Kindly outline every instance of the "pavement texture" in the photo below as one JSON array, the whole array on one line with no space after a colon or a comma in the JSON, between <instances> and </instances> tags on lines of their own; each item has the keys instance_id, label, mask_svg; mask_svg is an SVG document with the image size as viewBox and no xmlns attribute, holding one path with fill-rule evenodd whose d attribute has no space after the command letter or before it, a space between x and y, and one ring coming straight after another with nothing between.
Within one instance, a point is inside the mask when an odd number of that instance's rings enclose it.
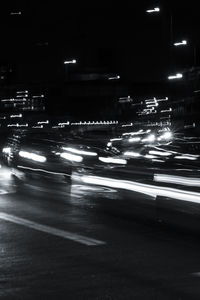
<instances>
[{"instance_id":1,"label":"pavement texture","mask_svg":"<svg viewBox=\"0 0 200 300\"><path fill-rule=\"evenodd\" d=\"M143 199L141 195L133 192L127 192L113 188L84 184L75 177L70 185L64 181L54 182L33 180L19 186L9 176L5 170L1 168L0 177L0 299L62 299L89 300L164 299L200 299L200 242L199 235L188 232L153 221L145 215L137 216L134 203ZM152 208L152 214L156 213Z\"/></svg>"}]
</instances>

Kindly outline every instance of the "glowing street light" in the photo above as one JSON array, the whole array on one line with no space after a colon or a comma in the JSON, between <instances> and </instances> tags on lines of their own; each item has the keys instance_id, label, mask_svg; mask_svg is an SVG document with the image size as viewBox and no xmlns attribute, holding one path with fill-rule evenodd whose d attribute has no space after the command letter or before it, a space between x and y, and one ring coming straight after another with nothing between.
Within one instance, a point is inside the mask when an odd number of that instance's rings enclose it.
<instances>
[{"instance_id":1,"label":"glowing street light","mask_svg":"<svg viewBox=\"0 0 200 300\"><path fill-rule=\"evenodd\" d=\"M77 63L76 59L72 59L74 60L70 60L64 61L64 64L76 64Z\"/></svg>"},{"instance_id":2,"label":"glowing street light","mask_svg":"<svg viewBox=\"0 0 200 300\"><path fill-rule=\"evenodd\" d=\"M155 8L147 10L145 11L148 13L156 13L160 12L160 8L159 7L155 7Z\"/></svg>"},{"instance_id":3,"label":"glowing street light","mask_svg":"<svg viewBox=\"0 0 200 300\"><path fill-rule=\"evenodd\" d=\"M109 77L108 80L119 80L120 78L120 76L119 75L115 75L117 76Z\"/></svg>"},{"instance_id":4,"label":"glowing street light","mask_svg":"<svg viewBox=\"0 0 200 300\"><path fill-rule=\"evenodd\" d=\"M182 42L178 42L174 43L174 46L182 46L187 45L187 41L185 40L180 41Z\"/></svg>"},{"instance_id":5,"label":"glowing street light","mask_svg":"<svg viewBox=\"0 0 200 300\"><path fill-rule=\"evenodd\" d=\"M177 74L168 76L168 78L169 80L180 79L184 76L182 75L184 74L178 73Z\"/></svg>"},{"instance_id":6,"label":"glowing street light","mask_svg":"<svg viewBox=\"0 0 200 300\"><path fill-rule=\"evenodd\" d=\"M16 15L22 15L22 12L20 11L12 11L14 12L10 12L10 14L11 16Z\"/></svg>"}]
</instances>

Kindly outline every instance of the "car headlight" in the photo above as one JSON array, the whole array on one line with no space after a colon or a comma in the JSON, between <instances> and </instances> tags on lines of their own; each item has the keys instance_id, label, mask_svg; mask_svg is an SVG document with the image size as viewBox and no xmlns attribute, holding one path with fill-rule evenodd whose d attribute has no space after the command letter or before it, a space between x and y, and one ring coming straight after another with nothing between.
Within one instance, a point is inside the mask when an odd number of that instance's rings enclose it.
<instances>
[{"instance_id":1,"label":"car headlight","mask_svg":"<svg viewBox=\"0 0 200 300\"><path fill-rule=\"evenodd\" d=\"M68 147L64 147L61 149L66 150L72 153L80 155L89 156L97 156L97 153L95 152L89 151L79 150L74 148Z\"/></svg>"},{"instance_id":2,"label":"car headlight","mask_svg":"<svg viewBox=\"0 0 200 300\"><path fill-rule=\"evenodd\" d=\"M44 162L46 161L46 157L41 155L36 154L31 152L24 151L20 151L19 154L19 156L24 158L39 162Z\"/></svg>"},{"instance_id":3,"label":"car headlight","mask_svg":"<svg viewBox=\"0 0 200 300\"><path fill-rule=\"evenodd\" d=\"M73 162L81 162L83 161L83 157L82 156L69 153L64 153L66 152L62 153L61 152L60 156L65 159Z\"/></svg>"},{"instance_id":4,"label":"car headlight","mask_svg":"<svg viewBox=\"0 0 200 300\"><path fill-rule=\"evenodd\" d=\"M123 159L114 158L110 157L99 157L99 160L105 163L112 164L120 164L124 165L127 164L127 161Z\"/></svg>"},{"instance_id":5,"label":"car headlight","mask_svg":"<svg viewBox=\"0 0 200 300\"><path fill-rule=\"evenodd\" d=\"M2 152L9 155L11 154L11 148L10 147L6 147L2 149Z\"/></svg>"}]
</instances>

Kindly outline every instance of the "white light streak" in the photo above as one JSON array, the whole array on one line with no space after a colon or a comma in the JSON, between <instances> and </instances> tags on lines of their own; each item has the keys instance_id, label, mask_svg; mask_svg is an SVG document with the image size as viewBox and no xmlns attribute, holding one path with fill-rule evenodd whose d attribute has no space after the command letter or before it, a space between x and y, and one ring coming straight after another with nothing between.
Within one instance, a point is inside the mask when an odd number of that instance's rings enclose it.
<instances>
[{"instance_id":1,"label":"white light streak","mask_svg":"<svg viewBox=\"0 0 200 300\"><path fill-rule=\"evenodd\" d=\"M16 115L10 115L10 118L22 118L22 114L18 114Z\"/></svg>"},{"instance_id":2,"label":"white light streak","mask_svg":"<svg viewBox=\"0 0 200 300\"><path fill-rule=\"evenodd\" d=\"M45 124L49 124L49 120L45 120L47 121L38 121L37 123L38 125Z\"/></svg>"},{"instance_id":3,"label":"white light streak","mask_svg":"<svg viewBox=\"0 0 200 300\"><path fill-rule=\"evenodd\" d=\"M171 175L165 174L155 174L154 177L154 181L158 182L162 182L176 184L183 185L200 187L200 178L194 178L178 176Z\"/></svg>"},{"instance_id":4,"label":"white light streak","mask_svg":"<svg viewBox=\"0 0 200 300\"><path fill-rule=\"evenodd\" d=\"M159 196L167 198L196 203L200 204L200 193L194 192L178 189L165 187L146 184L144 184L132 181L127 181L102 177L88 176L84 176L81 178L84 183L97 185L109 187L118 189L122 189L137 192L148 195L152 197L151 200L156 200L156 197Z\"/></svg>"},{"instance_id":5,"label":"white light streak","mask_svg":"<svg viewBox=\"0 0 200 300\"><path fill-rule=\"evenodd\" d=\"M32 126L32 128L39 128L37 129L42 128L45 126L41 125L37 125L39 126Z\"/></svg>"},{"instance_id":6,"label":"white light streak","mask_svg":"<svg viewBox=\"0 0 200 300\"><path fill-rule=\"evenodd\" d=\"M149 154L153 155L157 155L165 157L171 156L172 154L173 153L167 152L162 151L164 152L161 151L151 150L150 149Z\"/></svg>"},{"instance_id":7,"label":"white light streak","mask_svg":"<svg viewBox=\"0 0 200 300\"><path fill-rule=\"evenodd\" d=\"M178 155L173 158L178 159L191 160L197 160L197 157L193 156L185 155Z\"/></svg>"},{"instance_id":8,"label":"white light streak","mask_svg":"<svg viewBox=\"0 0 200 300\"><path fill-rule=\"evenodd\" d=\"M22 15L22 12L20 11L16 12L10 12L10 15Z\"/></svg>"},{"instance_id":9,"label":"white light streak","mask_svg":"<svg viewBox=\"0 0 200 300\"><path fill-rule=\"evenodd\" d=\"M169 81L170 80L179 79L183 78L183 74L179 73L176 73L178 74L168 76Z\"/></svg>"},{"instance_id":10,"label":"white light streak","mask_svg":"<svg viewBox=\"0 0 200 300\"><path fill-rule=\"evenodd\" d=\"M148 154L147 153L144 157L148 159L153 159L157 158L157 156Z\"/></svg>"},{"instance_id":11,"label":"white light streak","mask_svg":"<svg viewBox=\"0 0 200 300\"><path fill-rule=\"evenodd\" d=\"M19 154L19 156L24 158L39 162L44 162L46 161L46 157L44 157L44 156L29 152L25 151L20 151Z\"/></svg>"},{"instance_id":12,"label":"white light streak","mask_svg":"<svg viewBox=\"0 0 200 300\"><path fill-rule=\"evenodd\" d=\"M64 61L64 64L76 64L77 62L77 60L75 59L71 60Z\"/></svg>"},{"instance_id":13,"label":"white light streak","mask_svg":"<svg viewBox=\"0 0 200 300\"><path fill-rule=\"evenodd\" d=\"M182 42L178 42L174 43L174 46L183 46L187 45L187 41L185 40L180 41Z\"/></svg>"},{"instance_id":14,"label":"white light streak","mask_svg":"<svg viewBox=\"0 0 200 300\"><path fill-rule=\"evenodd\" d=\"M129 138L128 141L131 142L137 142L141 141L141 138L139 137L132 137L134 138Z\"/></svg>"},{"instance_id":15,"label":"white light streak","mask_svg":"<svg viewBox=\"0 0 200 300\"><path fill-rule=\"evenodd\" d=\"M108 163L119 164L123 164L123 165L127 164L127 161L123 159L119 159L110 157L99 157L99 160L105 163L106 163L110 164Z\"/></svg>"},{"instance_id":16,"label":"white light streak","mask_svg":"<svg viewBox=\"0 0 200 300\"><path fill-rule=\"evenodd\" d=\"M68 125L66 126L70 125L70 122L69 121L67 122L58 123L58 126L63 126Z\"/></svg>"},{"instance_id":17,"label":"white light streak","mask_svg":"<svg viewBox=\"0 0 200 300\"><path fill-rule=\"evenodd\" d=\"M120 79L120 76L119 75L115 75L117 76L109 77L108 80L116 80Z\"/></svg>"},{"instance_id":18,"label":"white light streak","mask_svg":"<svg viewBox=\"0 0 200 300\"><path fill-rule=\"evenodd\" d=\"M172 139L173 136L171 132L169 131L168 131L164 133L158 138L159 141L164 140L168 140Z\"/></svg>"},{"instance_id":19,"label":"white light streak","mask_svg":"<svg viewBox=\"0 0 200 300\"><path fill-rule=\"evenodd\" d=\"M132 132L124 133L122 134L123 136L132 135L130 136L138 135L143 133L143 130L142 129L136 132Z\"/></svg>"},{"instance_id":20,"label":"white light streak","mask_svg":"<svg viewBox=\"0 0 200 300\"><path fill-rule=\"evenodd\" d=\"M28 127L28 126L27 122L26 124L21 124L18 123L14 124L8 124L7 127Z\"/></svg>"},{"instance_id":21,"label":"white light streak","mask_svg":"<svg viewBox=\"0 0 200 300\"><path fill-rule=\"evenodd\" d=\"M141 157L141 154L137 152L127 151L125 153L124 151L124 156L137 157Z\"/></svg>"},{"instance_id":22,"label":"white light streak","mask_svg":"<svg viewBox=\"0 0 200 300\"><path fill-rule=\"evenodd\" d=\"M68 147L64 147L61 149L63 149L70 152L77 154L88 156L96 156L99 155L95 152L80 150L74 148Z\"/></svg>"},{"instance_id":23,"label":"white light streak","mask_svg":"<svg viewBox=\"0 0 200 300\"><path fill-rule=\"evenodd\" d=\"M63 154L62 152L60 156L65 159L73 162L81 162L83 161L83 157L78 155L67 153L64 152Z\"/></svg>"},{"instance_id":24,"label":"white light streak","mask_svg":"<svg viewBox=\"0 0 200 300\"><path fill-rule=\"evenodd\" d=\"M109 140L112 142L115 141L121 141L123 139L121 138L114 138Z\"/></svg>"},{"instance_id":25,"label":"white light streak","mask_svg":"<svg viewBox=\"0 0 200 300\"><path fill-rule=\"evenodd\" d=\"M159 7L155 7L155 8L147 10L145 11L148 13L156 13L160 12L160 8Z\"/></svg>"},{"instance_id":26,"label":"white light streak","mask_svg":"<svg viewBox=\"0 0 200 300\"><path fill-rule=\"evenodd\" d=\"M142 142L154 142L155 140L155 135L152 134L150 135L146 138L143 139Z\"/></svg>"}]
</instances>

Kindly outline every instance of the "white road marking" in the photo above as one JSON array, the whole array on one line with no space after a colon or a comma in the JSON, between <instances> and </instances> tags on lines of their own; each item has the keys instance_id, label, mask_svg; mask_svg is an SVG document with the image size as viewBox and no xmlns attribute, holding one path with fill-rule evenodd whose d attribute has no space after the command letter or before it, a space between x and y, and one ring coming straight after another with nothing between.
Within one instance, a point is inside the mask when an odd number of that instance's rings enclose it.
<instances>
[{"instance_id":1,"label":"white road marking","mask_svg":"<svg viewBox=\"0 0 200 300\"><path fill-rule=\"evenodd\" d=\"M45 225L40 224L26 219L5 213L0 212L0 219L10 222L20 225L43 232L56 236L71 240L88 246L98 246L106 244L104 241L102 241L91 238L78 234L63 230L58 229Z\"/></svg>"}]
</instances>

